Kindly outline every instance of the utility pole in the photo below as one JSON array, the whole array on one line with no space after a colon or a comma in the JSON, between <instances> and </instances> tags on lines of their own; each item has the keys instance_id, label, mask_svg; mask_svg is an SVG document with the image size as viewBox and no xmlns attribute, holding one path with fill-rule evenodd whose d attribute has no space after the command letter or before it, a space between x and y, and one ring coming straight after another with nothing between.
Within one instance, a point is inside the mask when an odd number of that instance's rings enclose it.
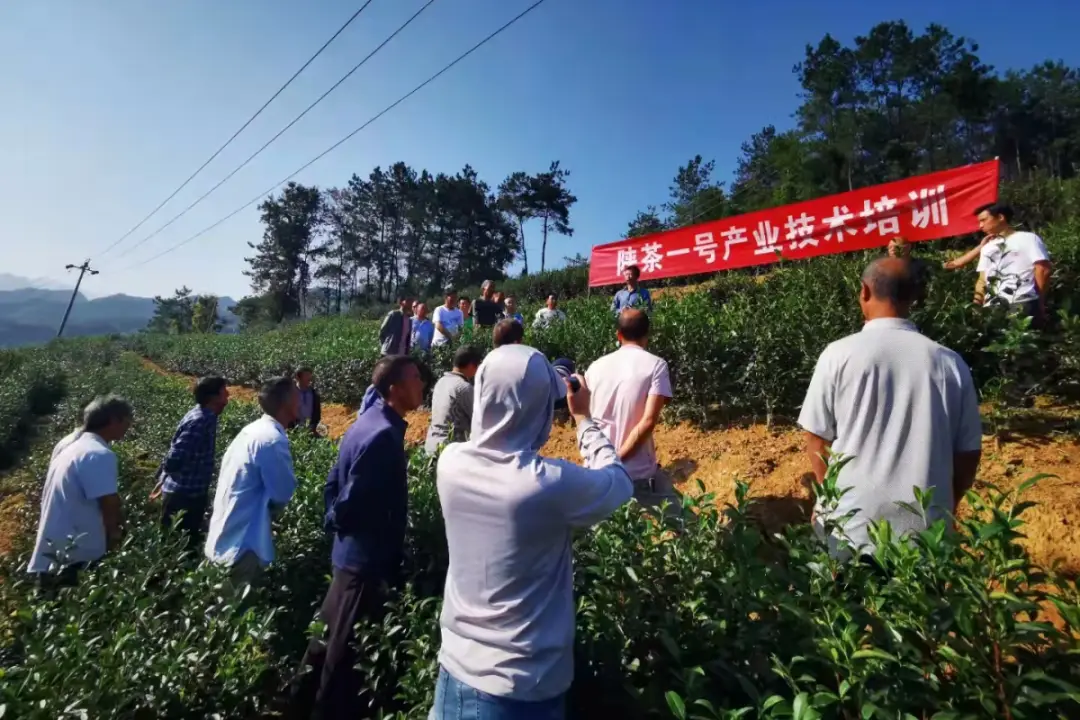
<instances>
[{"instance_id":1,"label":"utility pole","mask_svg":"<svg viewBox=\"0 0 1080 720\"><path fill-rule=\"evenodd\" d=\"M80 274L58 331L57 338L61 337L67 322L82 281L84 275L88 272L92 275L97 275L98 271L91 269L89 258L81 265L67 264L66 270L79 269Z\"/></svg>"}]
</instances>

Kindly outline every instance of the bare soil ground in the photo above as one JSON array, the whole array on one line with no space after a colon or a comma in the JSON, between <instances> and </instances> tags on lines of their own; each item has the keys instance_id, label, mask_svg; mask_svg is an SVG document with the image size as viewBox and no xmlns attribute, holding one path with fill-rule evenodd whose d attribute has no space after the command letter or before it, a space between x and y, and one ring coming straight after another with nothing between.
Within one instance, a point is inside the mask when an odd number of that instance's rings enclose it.
<instances>
[{"instance_id":1,"label":"bare soil ground","mask_svg":"<svg viewBox=\"0 0 1080 720\"><path fill-rule=\"evenodd\" d=\"M752 497L759 501L758 512L768 527L775 528L807 517L810 506L809 465L802 448L802 434L789 427L769 428L759 424L705 429L686 423L658 427L655 437L662 465L676 478L680 491L697 493L699 482L723 504L734 502L736 479L750 483ZM1080 442L1074 434L1059 433L1058 428L1076 420L1076 408L1058 408L1043 402L1034 409L1025 428L984 439L984 452L977 490L992 484L1004 490L1014 488L1031 476L1042 473L1053 474L1028 492L1026 498L1039 504L1026 513L1025 542L1034 559L1043 565L1059 562L1068 574L1080 574ZM545 454L575 461L579 459L573 427L556 424L544 449ZM355 409L329 403L323 405L323 422L328 426L331 438L340 438L355 417ZM423 443L430 418L427 411L417 411L409 415L408 443ZM0 502L0 531L6 526L5 517L18 512L19 496L12 496ZM229 387L232 398L253 401L256 393L248 387ZM10 539L0 532L0 553L10 547ZM146 360L146 367L166 375L165 371Z\"/></svg>"}]
</instances>

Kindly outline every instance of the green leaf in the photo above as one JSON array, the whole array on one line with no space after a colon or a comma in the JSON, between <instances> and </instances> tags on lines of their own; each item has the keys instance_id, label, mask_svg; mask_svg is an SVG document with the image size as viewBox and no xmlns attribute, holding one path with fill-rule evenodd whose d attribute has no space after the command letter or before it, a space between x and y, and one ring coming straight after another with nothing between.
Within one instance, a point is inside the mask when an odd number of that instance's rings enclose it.
<instances>
[{"instance_id":1,"label":"green leaf","mask_svg":"<svg viewBox=\"0 0 1080 720\"><path fill-rule=\"evenodd\" d=\"M893 662L899 662L896 657L878 649L862 649L851 654L852 659L875 659Z\"/></svg>"},{"instance_id":2,"label":"green leaf","mask_svg":"<svg viewBox=\"0 0 1080 720\"><path fill-rule=\"evenodd\" d=\"M686 720L686 711L684 702L680 695L674 691L666 691L665 696L669 708L674 716L680 720Z\"/></svg>"}]
</instances>

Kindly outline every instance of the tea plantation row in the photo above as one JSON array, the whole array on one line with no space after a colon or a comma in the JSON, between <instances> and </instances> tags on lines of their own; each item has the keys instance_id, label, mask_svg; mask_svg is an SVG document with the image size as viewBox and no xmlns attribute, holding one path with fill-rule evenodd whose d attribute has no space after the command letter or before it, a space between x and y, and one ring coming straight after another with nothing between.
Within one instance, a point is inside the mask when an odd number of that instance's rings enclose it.
<instances>
[{"instance_id":1,"label":"tea plantation row","mask_svg":"<svg viewBox=\"0 0 1080 720\"><path fill-rule=\"evenodd\" d=\"M826 344L860 328L861 318L857 300L858 279L871 254L859 253L783 265L760 277L724 273L692 293L657 298L651 349L669 361L676 394L676 411L697 418L717 409L727 416L769 418L793 414L800 403L817 358ZM1047 232L1047 243L1054 257L1053 330L1041 334L1010 327L1002 315L972 305L975 272L939 270L946 254L928 247L916 249L935 268L928 295L913 317L924 333L965 355L983 389L1001 390L994 378L1022 378L1026 390L1075 394L1080 388L1080 323L1075 314L1080 307L1080 226L1061 226ZM261 334L186 336L142 335L131 340L131 348L169 369L192 375L221 373L235 383L251 385L303 363L313 363L324 400L358 405L378 354L377 323L340 318L322 318ZM569 321L542 332L529 328L526 341L552 357L567 356L584 365L615 348L614 324L606 294L565 302ZM491 342L480 330L466 340L485 346ZM434 357L436 369L445 369L450 358L444 352Z\"/></svg>"},{"instance_id":2,"label":"tea plantation row","mask_svg":"<svg viewBox=\"0 0 1080 720\"><path fill-rule=\"evenodd\" d=\"M992 494L956 536L935 525L908 546L887 542L876 556L881 568L834 562L805 527L791 527L780 538L763 535L743 489L739 503L721 516L708 496L696 500L697 520L683 534L658 533L633 505L576 541L577 671L571 701L574 717L817 718L1065 718L1080 715L1080 587L1034 569L1016 540L1023 506ZM25 551L36 522L38 496L52 441L75 424L79 409L93 394L118 389L133 399L138 417L129 439L118 445L129 534L123 546L56 602L44 602L21 572L26 558L10 557L0 563L0 714L18 718L107 717L258 717L279 710L284 686L302 653L308 625L327 586L329 547L322 526L322 483L336 452L332 443L299 435L292 442L300 488L276 527L277 563L242 611L220 597L221 570L180 560L176 540L161 533L148 494L158 459L190 401L185 383L145 370L137 358L108 341L72 341L29 352L22 360L63 373L65 394L23 466L2 479L4 494L25 493L17 551ZM359 639L372 685L382 704L366 717L425 718L437 672L438 614L448 555L430 461L418 453L411 460L407 584L382 625L364 628ZM222 417L219 452L257 410L236 401ZM1056 629L1036 616L1040 604L1056 606L1063 628ZM1039 588L1058 587L1052 598ZM828 482L823 496L836 496ZM10 392L10 376L0 382Z\"/></svg>"}]
</instances>

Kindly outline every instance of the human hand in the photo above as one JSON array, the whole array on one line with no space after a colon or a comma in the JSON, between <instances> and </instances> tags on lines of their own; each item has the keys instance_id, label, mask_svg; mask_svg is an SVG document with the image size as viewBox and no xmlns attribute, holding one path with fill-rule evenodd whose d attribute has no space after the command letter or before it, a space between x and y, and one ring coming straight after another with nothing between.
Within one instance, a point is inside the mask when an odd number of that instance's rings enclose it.
<instances>
[{"instance_id":1,"label":"human hand","mask_svg":"<svg viewBox=\"0 0 1080 720\"><path fill-rule=\"evenodd\" d=\"M591 392L586 384L584 377L576 374L570 377L577 381L578 388L576 390L570 379L564 378L567 388L567 405L576 422L590 417L590 412Z\"/></svg>"},{"instance_id":2,"label":"human hand","mask_svg":"<svg viewBox=\"0 0 1080 720\"><path fill-rule=\"evenodd\" d=\"M163 487L163 483L159 480L148 497L151 501L155 501L159 499L162 495Z\"/></svg>"}]
</instances>

